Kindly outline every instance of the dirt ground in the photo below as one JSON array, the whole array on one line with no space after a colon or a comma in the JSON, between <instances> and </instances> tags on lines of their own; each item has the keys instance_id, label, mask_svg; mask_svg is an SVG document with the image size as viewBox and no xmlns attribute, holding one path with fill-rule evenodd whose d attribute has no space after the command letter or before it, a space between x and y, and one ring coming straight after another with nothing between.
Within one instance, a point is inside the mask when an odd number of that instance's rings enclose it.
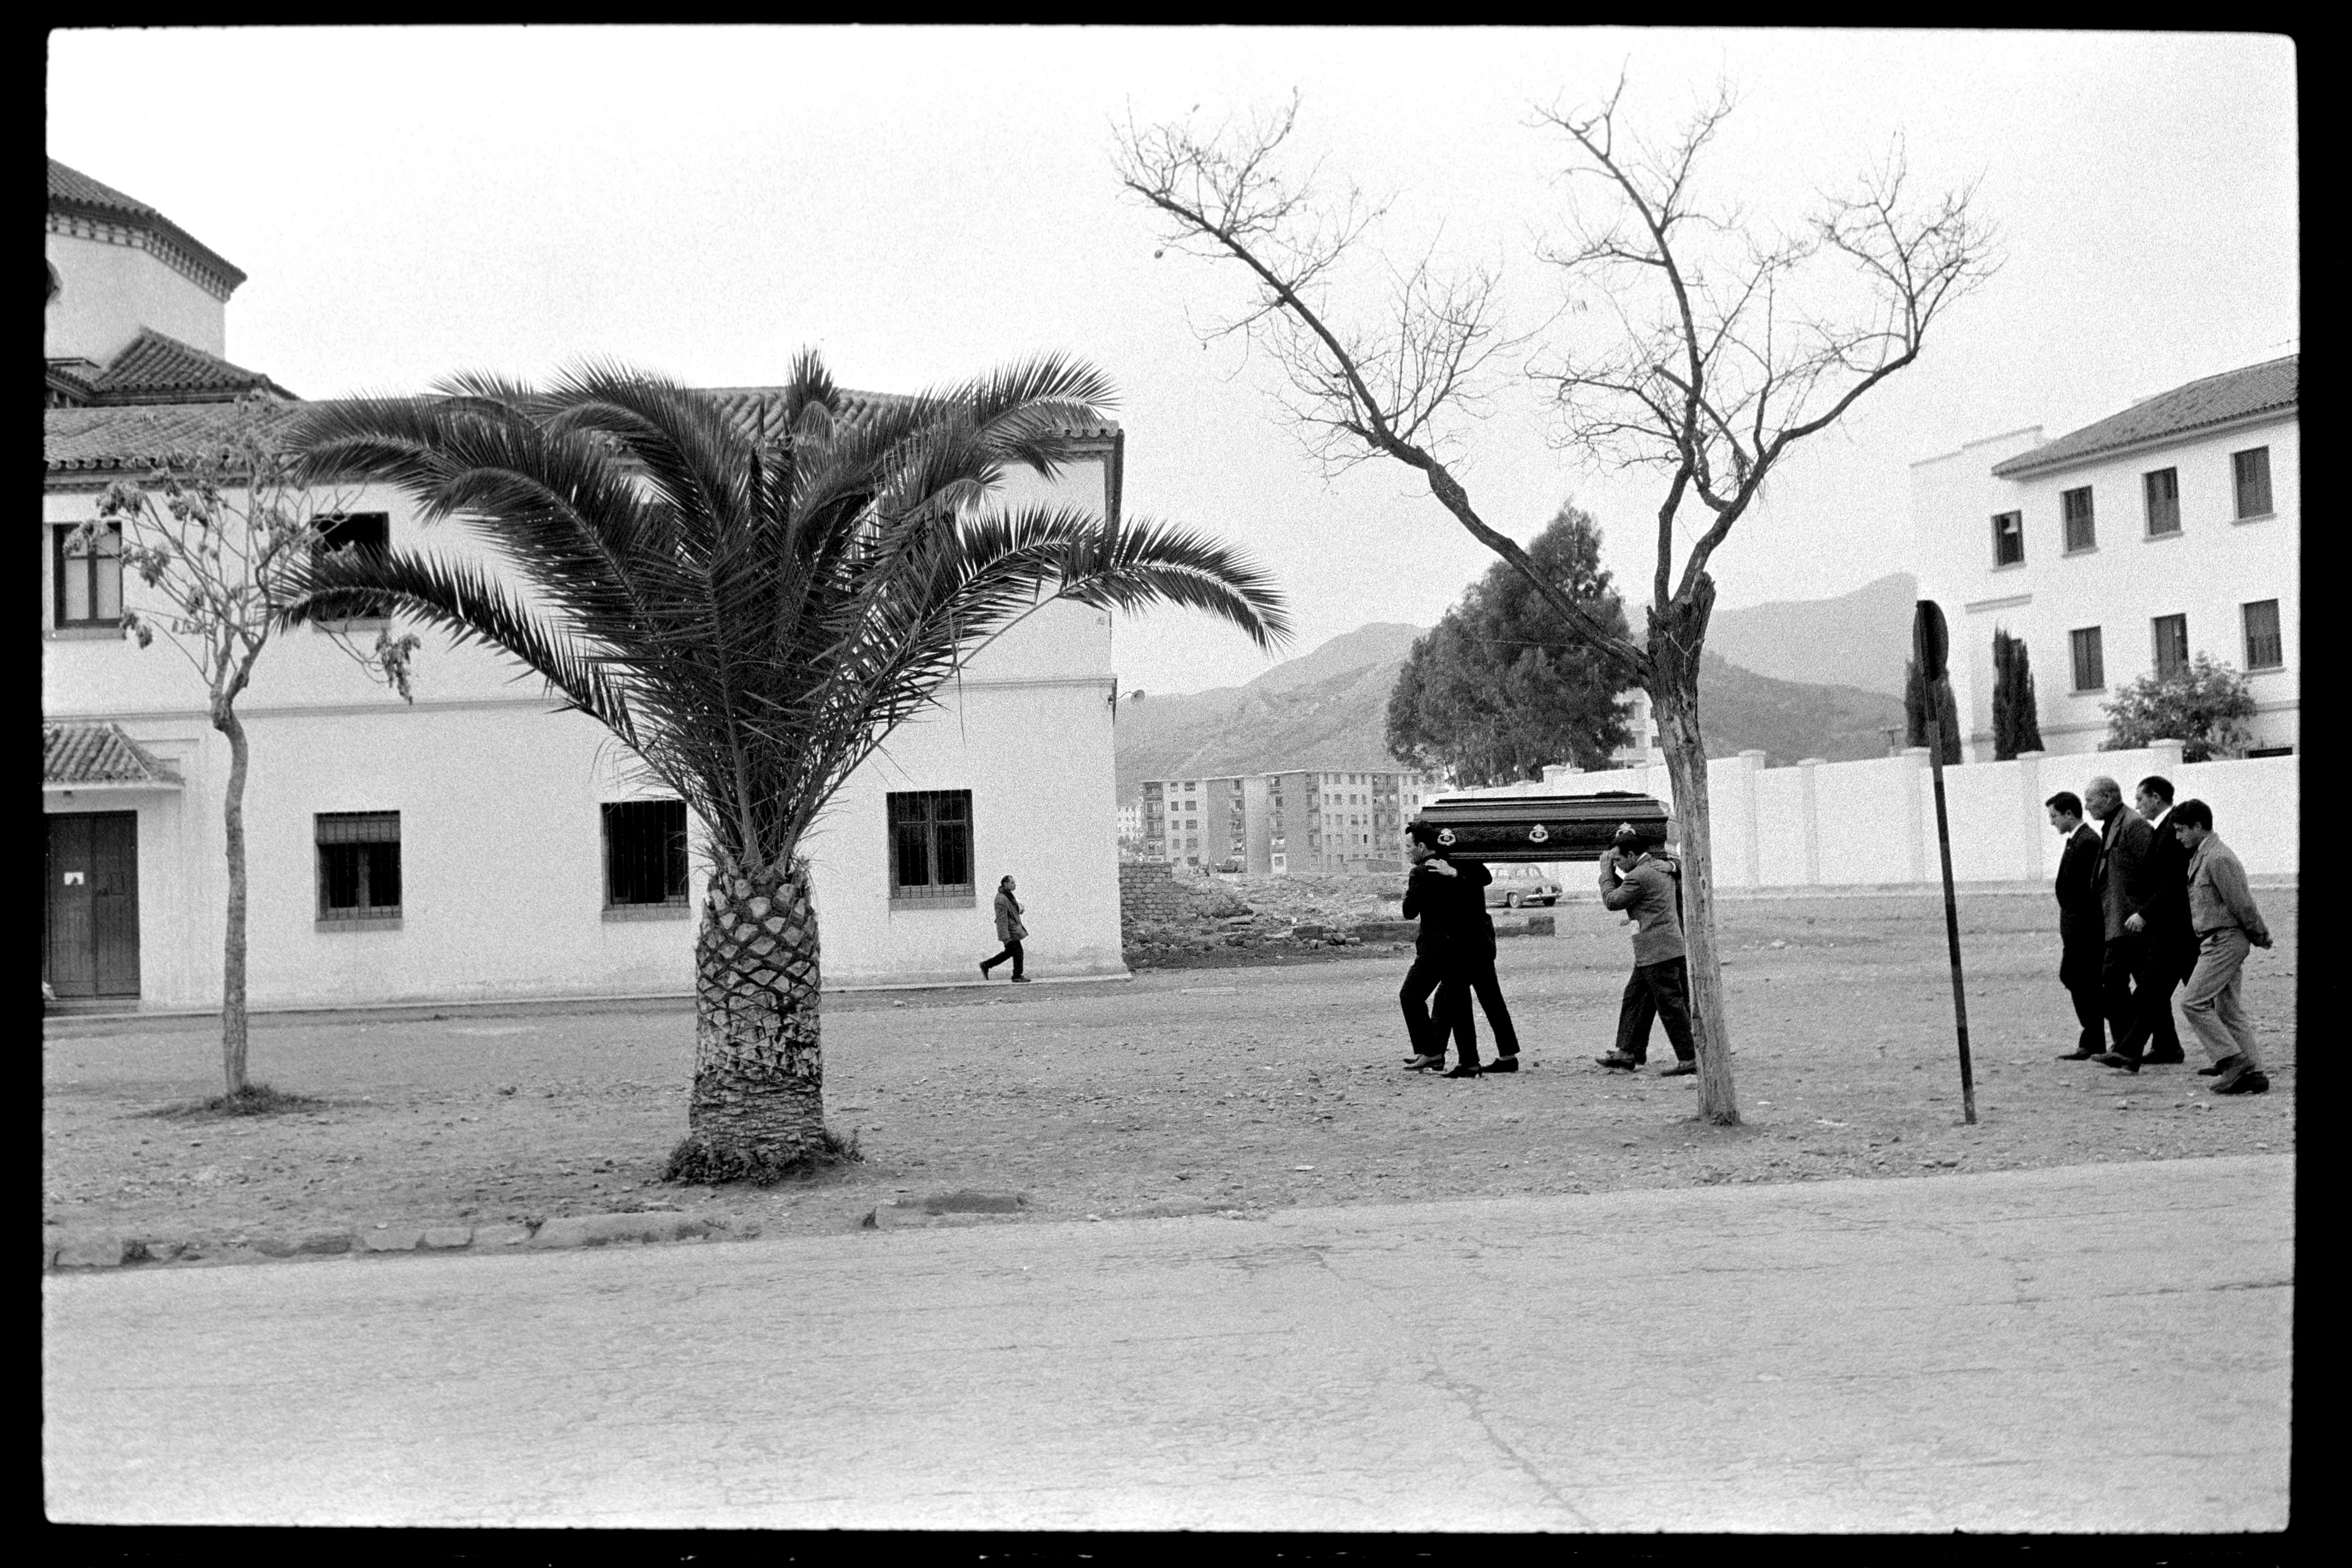
<instances>
[{"instance_id":1,"label":"dirt ground","mask_svg":"<svg viewBox=\"0 0 2352 1568\"><path fill-rule=\"evenodd\" d=\"M2129 1075L2053 1058L2073 1042L2047 893L1969 895L1960 903L1979 1125L1962 1126L1940 901L1914 894L1727 901L1722 910L1741 1126L1713 1129L1694 1121L1695 1080L1612 1074L1591 1060L1610 1045L1630 949L1620 921L1593 905L1562 905L1556 934L1503 942L1498 963L1529 1067L1517 1076L1447 1082L1408 1073L1394 993L1407 958L1383 942L1256 964L1139 970L1132 981L828 996L825 1029L829 1119L858 1138L866 1163L772 1189L666 1187L654 1178L684 1125L692 1021L687 1004L466 1010L427 1019L262 1018L252 1037L255 1077L328 1101L315 1112L192 1122L151 1112L218 1091L216 1027L205 1020L49 1020L45 1045L44 1223L216 1243L368 1225L476 1223L668 1205L757 1218L769 1234L841 1230L890 1196L967 1187L1024 1191L1041 1217L1119 1216L1195 1203L1234 1208L1936 1173L2291 1149L2297 1083L2294 998L2297 923L2293 889L2260 889L2279 946L2249 963L2247 998L2275 1088L2265 1097L2214 1098L2190 1063Z\"/></svg>"}]
</instances>

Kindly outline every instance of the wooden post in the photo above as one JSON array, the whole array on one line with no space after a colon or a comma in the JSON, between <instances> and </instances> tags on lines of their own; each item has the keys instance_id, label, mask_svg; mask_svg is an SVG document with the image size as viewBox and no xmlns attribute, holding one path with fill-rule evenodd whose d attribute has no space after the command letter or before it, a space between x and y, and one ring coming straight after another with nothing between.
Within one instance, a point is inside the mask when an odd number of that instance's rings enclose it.
<instances>
[{"instance_id":1,"label":"wooden post","mask_svg":"<svg viewBox=\"0 0 2352 1568\"><path fill-rule=\"evenodd\" d=\"M1948 680L1946 663L1948 638L1943 615L1934 601L1918 600L1915 616L1915 651L1927 691L1928 751L1932 775L1960 1077L1966 1123L1976 1124L1972 1075L1943 772L1942 688Z\"/></svg>"}]
</instances>

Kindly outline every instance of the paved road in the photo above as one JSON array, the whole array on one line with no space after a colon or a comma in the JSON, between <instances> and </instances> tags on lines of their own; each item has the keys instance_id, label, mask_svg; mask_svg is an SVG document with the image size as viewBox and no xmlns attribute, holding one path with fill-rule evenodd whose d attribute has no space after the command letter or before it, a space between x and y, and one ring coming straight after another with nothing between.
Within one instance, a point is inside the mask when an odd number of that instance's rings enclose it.
<instances>
[{"instance_id":1,"label":"paved road","mask_svg":"<svg viewBox=\"0 0 2352 1568\"><path fill-rule=\"evenodd\" d=\"M2293 1170L2272 1156L1871 1181L1281 1211L1269 1219L1039 1224L500 1258L418 1258L51 1278L44 1283L47 1494L51 1519L148 1522L1325 1530L2229 1531L2281 1528L2287 1518Z\"/></svg>"}]
</instances>

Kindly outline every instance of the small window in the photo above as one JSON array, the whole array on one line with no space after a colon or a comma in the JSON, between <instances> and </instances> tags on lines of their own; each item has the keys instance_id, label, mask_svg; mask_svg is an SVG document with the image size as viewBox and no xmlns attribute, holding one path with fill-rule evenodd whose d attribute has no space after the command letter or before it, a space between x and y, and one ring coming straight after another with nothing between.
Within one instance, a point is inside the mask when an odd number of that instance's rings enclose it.
<instances>
[{"instance_id":1,"label":"small window","mask_svg":"<svg viewBox=\"0 0 2352 1568\"><path fill-rule=\"evenodd\" d=\"M2156 618L2152 621L2155 670L2159 679L2168 678L2187 666L2189 657L2185 615L2173 615Z\"/></svg>"},{"instance_id":2,"label":"small window","mask_svg":"<svg viewBox=\"0 0 2352 1568\"><path fill-rule=\"evenodd\" d=\"M2063 491L2061 496L2065 552L2069 553L2095 548L2095 533L2092 487L2087 487Z\"/></svg>"},{"instance_id":3,"label":"small window","mask_svg":"<svg viewBox=\"0 0 2352 1568\"><path fill-rule=\"evenodd\" d=\"M314 519L314 524L320 532L320 554L326 554L347 549L379 558L389 552L389 519L386 513L356 513ZM389 599L370 602L348 621L376 621L388 619L393 612Z\"/></svg>"},{"instance_id":4,"label":"small window","mask_svg":"<svg viewBox=\"0 0 2352 1568\"><path fill-rule=\"evenodd\" d=\"M2245 650L2245 666L2250 670L2283 668L2284 654L2278 600L2246 603L2242 606Z\"/></svg>"},{"instance_id":5,"label":"small window","mask_svg":"<svg viewBox=\"0 0 2352 1568\"><path fill-rule=\"evenodd\" d=\"M374 920L400 917L402 898L400 814L396 812L318 814L315 818L320 921Z\"/></svg>"},{"instance_id":6,"label":"small window","mask_svg":"<svg viewBox=\"0 0 2352 1568\"><path fill-rule=\"evenodd\" d=\"M81 525L76 524L54 525L52 551L55 588L55 626L91 627L119 626L121 618L121 536L120 524L109 523L95 531L93 537L78 545L69 542Z\"/></svg>"},{"instance_id":7,"label":"small window","mask_svg":"<svg viewBox=\"0 0 2352 1568\"><path fill-rule=\"evenodd\" d=\"M2176 468L2147 472L2143 478L2147 536L2153 538L2177 534L2180 531L2178 476Z\"/></svg>"},{"instance_id":8,"label":"small window","mask_svg":"<svg viewBox=\"0 0 2352 1568\"><path fill-rule=\"evenodd\" d=\"M601 804L606 879L605 906L683 905L688 901L688 873L686 806L682 801L658 800Z\"/></svg>"},{"instance_id":9,"label":"small window","mask_svg":"<svg viewBox=\"0 0 2352 1568\"><path fill-rule=\"evenodd\" d=\"M2237 519L2245 519L2267 515L2273 511L2269 449L2265 447L2233 453L2232 459Z\"/></svg>"},{"instance_id":10,"label":"small window","mask_svg":"<svg viewBox=\"0 0 2352 1568\"><path fill-rule=\"evenodd\" d=\"M1994 516L1991 521L1992 527L1994 563L1997 567L2021 563L2024 558L2021 513L2013 511Z\"/></svg>"},{"instance_id":11,"label":"small window","mask_svg":"<svg viewBox=\"0 0 2352 1568\"><path fill-rule=\"evenodd\" d=\"M971 791L929 791L888 794L887 801L890 842L890 897L895 900L970 899L973 893Z\"/></svg>"},{"instance_id":12,"label":"small window","mask_svg":"<svg viewBox=\"0 0 2352 1568\"><path fill-rule=\"evenodd\" d=\"M2105 686L2101 627L2075 629L2070 633L2073 672L2073 689L2079 692L2102 689Z\"/></svg>"}]
</instances>

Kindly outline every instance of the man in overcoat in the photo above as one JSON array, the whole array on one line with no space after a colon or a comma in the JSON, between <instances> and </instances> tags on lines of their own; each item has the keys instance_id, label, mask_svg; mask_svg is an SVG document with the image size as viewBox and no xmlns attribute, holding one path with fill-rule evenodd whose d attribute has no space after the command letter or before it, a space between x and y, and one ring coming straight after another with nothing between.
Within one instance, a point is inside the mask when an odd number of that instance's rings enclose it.
<instances>
[{"instance_id":1,"label":"man in overcoat","mask_svg":"<svg viewBox=\"0 0 2352 1568\"><path fill-rule=\"evenodd\" d=\"M2064 842L2054 887L2059 910L2062 959L2059 976L2072 1001L2080 1029L2075 1049L2060 1057L2060 1060L2088 1060L2104 1050L2102 993L2104 922L2096 879L2101 842L2099 834L2083 820L2083 801L2072 791L2060 791L2045 803L2050 821Z\"/></svg>"},{"instance_id":2,"label":"man in overcoat","mask_svg":"<svg viewBox=\"0 0 2352 1568\"><path fill-rule=\"evenodd\" d=\"M2167 821L2174 802L2174 785L2161 775L2152 775L2139 782L2135 794L2136 811L2150 826L2151 901L2145 913L2149 941L2148 960L2152 981L2137 999L2145 1012L2146 1048L2142 1065L2180 1064L2186 1059L2172 1012L2171 993L2185 982L2198 961L2199 941L2190 922L2188 891L2189 851Z\"/></svg>"},{"instance_id":3,"label":"man in overcoat","mask_svg":"<svg viewBox=\"0 0 2352 1568\"><path fill-rule=\"evenodd\" d=\"M2104 774L2091 780L2083 795L2089 816L2101 824L2101 850L2095 875L2103 919L2102 994L2112 1048L2092 1059L2110 1068L2138 1073L2148 1032L2147 1008L2139 993L2158 984L2160 966L2146 914L2155 899L2154 870L2148 853L2153 834L2145 820L2125 805L2118 784Z\"/></svg>"}]
</instances>

